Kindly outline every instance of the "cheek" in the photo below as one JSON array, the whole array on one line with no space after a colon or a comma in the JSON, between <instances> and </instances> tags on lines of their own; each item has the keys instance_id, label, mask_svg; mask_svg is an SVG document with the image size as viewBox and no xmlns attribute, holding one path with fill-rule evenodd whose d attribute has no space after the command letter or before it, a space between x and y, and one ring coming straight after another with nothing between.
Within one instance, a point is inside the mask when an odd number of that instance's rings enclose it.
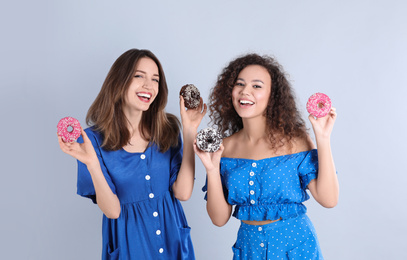
<instances>
[{"instance_id":1,"label":"cheek","mask_svg":"<svg viewBox=\"0 0 407 260\"><path fill-rule=\"evenodd\" d=\"M261 93L258 93L257 99L267 103L269 99L270 95L270 92L269 91L265 91Z\"/></svg>"},{"instance_id":2,"label":"cheek","mask_svg":"<svg viewBox=\"0 0 407 260\"><path fill-rule=\"evenodd\" d=\"M257 101L257 103L259 106L259 108L263 110L263 109L267 109L269 99L269 95L265 93L262 93L262 95L257 95L259 96L255 97Z\"/></svg>"},{"instance_id":3,"label":"cheek","mask_svg":"<svg viewBox=\"0 0 407 260\"><path fill-rule=\"evenodd\" d=\"M127 91L127 92L124 96L124 102L127 103L128 103L128 101L132 99L132 98L135 94L134 93L136 92L131 92L130 87Z\"/></svg>"},{"instance_id":4,"label":"cheek","mask_svg":"<svg viewBox=\"0 0 407 260\"><path fill-rule=\"evenodd\" d=\"M154 88L154 92L153 101L156 99L159 94L159 87L157 86L155 87Z\"/></svg>"},{"instance_id":5,"label":"cheek","mask_svg":"<svg viewBox=\"0 0 407 260\"><path fill-rule=\"evenodd\" d=\"M154 95L157 96L159 92L159 87L160 86L156 85L153 87Z\"/></svg>"},{"instance_id":6,"label":"cheek","mask_svg":"<svg viewBox=\"0 0 407 260\"><path fill-rule=\"evenodd\" d=\"M238 90L235 89L237 88L233 88L231 95L232 102L236 101L238 98L238 94L239 96Z\"/></svg>"},{"instance_id":7,"label":"cheek","mask_svg":"<svg viewBox=\"0 0 407 260\"><path fill-rule=\"evenodd\" d=\"M233 91L230 99L235 110L236 110L236 108L238 101L237 97L234 95L233 96Z\"/></svg>"}]
</instances>

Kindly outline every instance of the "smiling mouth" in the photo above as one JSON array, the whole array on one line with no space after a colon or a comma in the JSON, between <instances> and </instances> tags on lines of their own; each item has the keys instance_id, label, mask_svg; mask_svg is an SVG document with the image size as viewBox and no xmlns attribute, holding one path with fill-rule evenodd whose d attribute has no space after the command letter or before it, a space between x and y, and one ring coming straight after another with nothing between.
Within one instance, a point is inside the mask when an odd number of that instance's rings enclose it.
<instances>
[{"instance_id":1,"label":"smiling mouth","mask_svg":"<svg viewBox=\"0 0 407 260\"><path fill-rule=\"evenodd\" d=\"M151 97L151 95L146 93L137 93L137 96L142 100L146 102L150 101Z\"/></svg>"},{"instance_id":2,"label":"smiling mouth","mask_svg":"<svg viewBox=\"0 0 407 260\"><path fill-rule=\"evenodd\" d=\"M246 106L249 105L254 105L254 102L246 100L239 100L240 105Z\"/></svg>"}]
</instances>

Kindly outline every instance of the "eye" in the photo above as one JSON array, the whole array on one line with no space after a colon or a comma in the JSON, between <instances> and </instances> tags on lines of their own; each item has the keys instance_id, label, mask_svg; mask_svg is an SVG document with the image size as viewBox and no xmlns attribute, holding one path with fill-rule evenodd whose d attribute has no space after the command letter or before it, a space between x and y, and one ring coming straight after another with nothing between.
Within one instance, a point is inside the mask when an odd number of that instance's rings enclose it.
<instances>
[{"instance_id":1,"label":"eye","mask_svg":"<svg viewBox=\"0 0 407 260\"><path fill-rule=\"evenodd\" d=\"M157 82L158 83L159 83L159 79L153 79L153 81Z\"/></svg>"},{"instance_id":2,"label":"eye","mask_svg":"<svg viewBox=\"0 0 407 260\"><path fill-rule=\"evenodd\" d=\"M236 82L235 85L236 86L244 86L244 83L240 82Z\"/></svg>"},{"instance_id":3,"label":"eye","mask_svg":"<svg viewBox=\"0 0 407 260\"><path fill-rule=\"evenodd\" d=\"M259 85L254 85L253 88L263 88Z\"/></svg>"},{"instance_id":4,"label":"eye","mask_svg":"<svg viewBox=\"0 0 407 260\"><path fill-rule=\"evenodd\" d=\"M133 77L138 78L142 78L143 76L139 74L137 74Z\"/></svg>"}]
</instances>

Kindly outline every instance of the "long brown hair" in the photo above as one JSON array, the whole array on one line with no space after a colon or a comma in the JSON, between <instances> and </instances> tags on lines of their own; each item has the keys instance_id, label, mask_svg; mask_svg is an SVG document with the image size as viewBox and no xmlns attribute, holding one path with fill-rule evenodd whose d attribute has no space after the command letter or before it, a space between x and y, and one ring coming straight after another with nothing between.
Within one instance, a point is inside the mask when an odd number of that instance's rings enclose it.
<instances>
[{"instance_id":1,"label":"long brown hair","mask_svg":"<svg viewBox=\"0 0 407 260\"><path fill-rule=\"evenodd\" d=\"M102 147L107 150L118 150L127 145L131 137L130 133L127 127L129 121L124 114L122 108L125 101L125 96L134 76L136 64L142 58L146 57L152 59L157 65L159 72L159 87L157 96L150 106L148 110L143 112L139 128L142 138L158 145L161 152L165 152L172 146L178 145L178 136L180 132L180 121L173 115L165 112L165 107L167 103L168 90L164 72L160 62L154 54L148 50L130 49L121 55L113 64L106 78L98 95L88 111L86 118L87 125L95 125L95 130L100 132L103 137L103 142Z\"/></svg>"},{"instance_id":2,"label":"long brown hair","mask_svg":"<svg viewBox=\"0 0 407 260\"><path fill-rule=\"evenodd\" d=\"M229 136L237 132L243 128L242 118L238 115L233 106L232 101L232 92L238 76L241 71L249 65L259 65L267 69L271 77L271 91L267 108L265 112L268 136L272 147L277 148L287 144L292 148L292 139L296 137L306 138L307 132L304 121L301 117L300 113L297 108L295 101L294 93L291 86L286 77L281 65L274 59L268 56L261 56L257 54L247 54L232 61L225 67L219 76L215 86L212 90L210 96L210 103L209 107L211 123L219 128L217 129L225 136Z\"/></svg>"}]
</instances>

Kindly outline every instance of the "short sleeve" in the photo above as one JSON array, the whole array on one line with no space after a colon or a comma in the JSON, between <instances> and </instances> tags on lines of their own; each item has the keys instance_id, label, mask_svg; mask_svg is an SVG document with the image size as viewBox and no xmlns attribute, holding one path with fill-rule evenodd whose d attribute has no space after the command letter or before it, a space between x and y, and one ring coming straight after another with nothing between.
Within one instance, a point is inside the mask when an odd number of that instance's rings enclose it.
<instances>
[{"instance_id":1,"label":"short sleeve","mask_svg":"<svg viewBox=\"0 0 407 260\"><path fill-rule=\"evenodd\" d=\"M92 179L90 174L87 168L87 166L78 160L77 162L78 164L77 188L77 194L81 196L89 198L96 204L96 195ZM114 184L111 178L105 165L102 157L99 143L101 140L94 134L90 128L85 130L85 131L92 143L94 147L99 160L102 172L109 186L114 194L116 194L116 189ZM78 139L78 143L83 143L83 139L82 136Z\"/></svg>"},{"instance_id":2,"label":"short sleeve","mask_svg":"<svg viewBox=\"0 0 407 260\"><path fill-rule=\"evenodd\" d=\"M305 190L310 182L312 180L317 178L318 174L318 156L317 151L318 150L314 149L310 151L306 154L306 155L302 162L299 164L298 169L300 179L301 183L301 188Z\"/></svg>"},{"instance_id":3,"label":"short sleeve","mask_svg":"<svg viewBox=\"0 0 407 260\"><path fill-rule=\"evenodd\" d=\"M180 135L179 134L178 139L178 145L175 147L171 147L170 170L170 180L169 185L170 183L170 189L172 189L172 187L176 180L181 166L183 153L183 143Z\"/></svg>"}]
</instances>

